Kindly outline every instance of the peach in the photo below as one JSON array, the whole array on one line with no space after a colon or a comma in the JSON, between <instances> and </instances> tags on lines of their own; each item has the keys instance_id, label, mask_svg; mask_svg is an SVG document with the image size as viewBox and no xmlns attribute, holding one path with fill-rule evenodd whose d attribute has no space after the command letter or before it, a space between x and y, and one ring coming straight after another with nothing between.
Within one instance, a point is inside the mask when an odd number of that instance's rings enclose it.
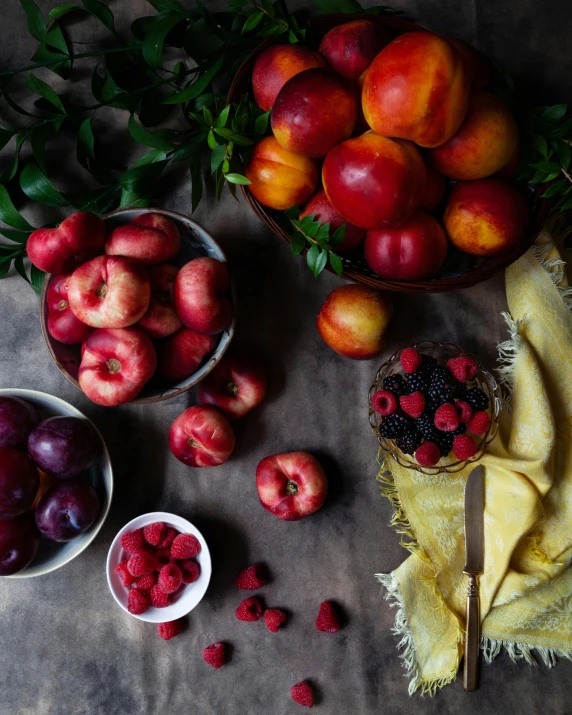
<instances>
[{"instance_id":1,"label":"peach","mask_svg":"<svg viewBox=\"0 0 572 715\"><path fill-rule=\"evenodd\" d=\"M96 328L125 328L137 322L147 311L150 301L150 282L148 274L143 266L124 257L112 256L99 256L78 268L71 276L68 286L68 299L73 313L83 323Z\"/></svg>"},{"instance_id":2,"label":"peach","mask_svg":"<svg viewBox=\"0 0 572 715\"><path fill-rule=\"evenodd\" d=\"M48 287L47 296L48 313L47 326L49 334L56 340L65 344L83 343L94 329L78 320L70 308L68 296L69 282L72 274L53 276Z\"/></svg>"},{"instance_id":3,"label":"peach","mask_svg":"<svg viewBox=\"0 0 572 715\"><path fill-rule=\"evenodd\" d=\"M182 267L176 277L174 289L175 305L178 314L185 326L197 332L211 335L221 332L231 323L233 310L228 297L230 282L228 270L225 264L211 257L200 257L190 261Z\"/></svg>"},{"instance_id":4,"label":"peach","mask_svg":"<svg viewBox=\"0 0 572 715\"><path fill-rule=\"evenodd\" d=\"M365 257L370 269L383 278L394 280L413 281L425 279L435 275L445 260L447 252L447 240L443 229L436 219L423 211L417 211L399 227L368 231L365 243Z\"/></svg>"},{"instance_id":5,"label":"peach","mask_svg":"<svg viewBox=\"0 0 572 715\"><path fill-rule=\"evenodd\" d=\"M511 185L497 177L467 182L458 182L452 190L444 216L444 226L449 240L460 250L475 256L497 256L508 252L522 240L526 229L530 214L530 208L523 194Z\"/></svg>"},{"instance_id":6,"label":"peach","mask_svg":"<svg viewBox=\"0 0 572 715\"><path fill-rule=\"evenodd\" d=\"M432 167L426 165L426 179L418 208L431 212L435 210L439 205L444 197L447 186L447 178L437 171Z\"/></svg>"},{"instance_id":7,"label":"peach","mask_svg":"<svg viewBox=\"0 0 572 715\"><path fill-rule=\"evenodd\" d=\"M434 147L444 143L453 136L463 121L469 102L470 81L460 55L446 40L430 32L410 32L397 37L379 53L368 69L362 92L362 104L367 123L377 134L410 140L424 147Z\"/></svg>"},{"instance_id":8,"label":"peach","mask_svg":"<svg viewBox=\"0 0 572 715\"><path fill-rule=\"evenodd\" d=\"M296 154L316 158L325 156L333 147L351 136L358 116L358 105L354 90L348 82L327 69L315 68L297 74L284 85L275 101L271 117L272 130L279 144L285 149Z\"/></svg>"},{"instance_id":9,"label":"peach","mask_svg":"<svg viewBox=\"0 0 572 715\"><path fill-rule=\"evenodd\" d=\"M140 329L132 327L121 329L105 329L95 330L86 341L79 371L79 382L82 389L89 399L102 406L113 406L129 402L135 398L154 374L157 360L155 350L149 337Z\"/></svg>"},{"instance_id":10,"label":"peach","mask_svg":"<svg viewBox=\"0 0 572 715\"><path fill-rule=\"evenodd\" d=\"M31 233L27 241L26 247L28 255L31 261L38 269L50 273L68 273L86 261L102 253L105 242L105 228L102 219L89 212L78 212L68 217L57 228L41 228Z\"/></svg>"},{"instance_id":11,"label":"peach","mask_svg":"<svg viewBox=\"0 0 572 715\"><path fill-rule=\"evenodd\" d=\"M449 42L460 54L471 82L471 89L474 91L482 89L488 85L490 79L491 65L489 60L475 48L470 44L460 39L454 38L449 38Z\"/></svg>"},{"instance_id":12,"label":"peach","mask_svg":"<svg viewBox=\"0 0 572 715\"><path fill-rule=\"evenodd\" d=\"M189 466L196 467L203 467L216 466L225 462L231 455L235 445L235 434L227 419L216 409L206 406L195 406L186 410L172 423L169 434L169 443L171 451L178 460Z\"/></svg>"},{"instance_id":13,"label":"peach","mask_svg":"<svg viewBox=\"0 0 572 715\"><path fill-rule=\"evenodd\" d=\"M265 372L259 362L252 356L240 355L236 356L223 357L218 364L198 385L197 395L200 403L212 405L221 410L229 420L237 419L245 415L261 403L267 393L267 380Z\"/></svg>"},{"instance_id":14,"label":"peach","mask_svg":"<svg viewBox=\"0 0 572 715\"><path fill-rule=\"evenodd\" d=\"M198 333L184 327L168 338L160 351L158 365L158 374L167 381L178 382L194 374L202 364L207 356L215 349L217 342L212 336Z\"/></svg>"},{"instance_id":15,"label":"peach","mask_svg":"<svg viewBox=\"0 0 572 715\"><path fill-rule=\"evenodd\" d=\"M346 229L345 236L342 242L335 247L335 251L339 253L346 253L351 251L357 247L365 238L365 230L357 227L344 219L340 214L336 212L330 203L324 191L320 190L307 204L300 215L300 219L313 214L320 223L330 223L330 236L340 227L345 225Z\"/></svg>"},{"instance_id":16,"label":"peach","mask_svg":"<svg viewBox=\"0 0 572 715\"><path fill-rule=\"evenodd\" d=\"M379 356L385 345L385 334L392 315L392 304L380 293L363 285L351 284L334 289L329 295L320 310L317 320L318 331L327 345L340 355L353 359L364 360Z\"/></svg>"},{"instance_id":17,"label":"peach","mask_svg":"<svg viewBox=\"0 0 572 715\"><path fill-rule=\"evenodd\" d=\"M424 188L426 177L425 165L419 152L413 144L402 140L383 137L369 131L359 137L351 139L337 146L327 155L323 165L322 178L325 192L334 209L346 220L363 229L371 229L397 225L407 219L418 205Z\"/></svg>"},{"instance_id":18,"label":"peach","mask_svg":"<svg viewBox=\"0 0 572 715\"><path fill-rule=\"evenodd\" d=\"M251 194L262 204L272 209L283 210L305 203L314 191L318 180L318 171L316 163L312 159L294 154L282 148L274 137L270 136L263 139L255 147L245 173L251 183L248 188Z\"/></svg>"},{"instance_id":19,"label":"peach","mask_svg":"<svg viewBox=\"0 0 572 715\"><path fill-rule=\"evenodd\" d=\"M167 261L177 255L180 247L180 236L178 228L172 220L162 214L154 213L146 213L135 218L129 224L120 226L113 230L105 245L105 254L122 256L137 260L145 265L150 265Z\"/></svg>"},{"instance_id":20,"label":"peach","mask_svg":"<svg viewBox=\"0 0 572 715\"><path fill-rule=\"evenodd\" d=\"M336 26L326 33L322 39L318 50L328 61L331 67L342 76L350 80L357 80L362 73L366 70L377 55L390 41L390 37L384 29L376 25L371 20L359 19Z\"/></svg>"},{"instance_id":21,"label":"peach","mask_svg":"<svg viewBox=\"0 0 572 715\"><path fill-rule=\"evenodd\" d=\"M175 310L174 303L174 284L178 269L170 264L159 264L148 269L151 289L151 295L149 307L143 317L139 320L138 325L148 333L151 337L156 339L166 337L174 333L182 326L182 322Z\"/></svg>"},{"instance_id":22,"label":"peach","mask_svg":"<svg viewBox=\"0 0 572 715\"><path fill-rule=\"evenodd\" d=\"M252 84L255 103L265 112L269 111L274 104L278 93L289 79L304 70L319 67L326 67L326 62L319 54L303 46L288 44L275 44L263 51L257 59L252 72Z\"/></svg>"},{"instance_id":23,"label":"peach","mask_svg":"<svg viewBox=\"0 0 572 715\"><path fill-rule=\"evenodd\" d=\"M513 155L518 145L518 128L514 119L506 106L495 96L482 90L472 95L466 116L460 128L450 140L430 151L430 160L437 170L449 177L461 180L471 180L485 178L495 173L505 166Z\"/></svg>"}]
</instances>

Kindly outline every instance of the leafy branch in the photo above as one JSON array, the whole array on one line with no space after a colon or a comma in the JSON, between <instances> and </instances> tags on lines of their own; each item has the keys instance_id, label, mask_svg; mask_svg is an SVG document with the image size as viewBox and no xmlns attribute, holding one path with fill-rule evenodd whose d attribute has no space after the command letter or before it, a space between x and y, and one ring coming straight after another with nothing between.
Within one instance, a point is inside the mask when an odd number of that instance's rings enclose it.
<instances>
[{"instance_id":1,"label":"leafy branch","mask_svg":"<svg viewBox=\"0 0 572 715\"><path fill-rule=\"evenodd\" d=\"M290 238L290 246L295 257L307 248L306 259L309 268L316 278L324 270L328 262L336 274L341 276L343 272L343 262L334 249L344 241L347 226L342 225L330 235L330 223L322 223L315 218L315 213L299 219L289 219L295 229Z\"/></svg>"}]
</instances>

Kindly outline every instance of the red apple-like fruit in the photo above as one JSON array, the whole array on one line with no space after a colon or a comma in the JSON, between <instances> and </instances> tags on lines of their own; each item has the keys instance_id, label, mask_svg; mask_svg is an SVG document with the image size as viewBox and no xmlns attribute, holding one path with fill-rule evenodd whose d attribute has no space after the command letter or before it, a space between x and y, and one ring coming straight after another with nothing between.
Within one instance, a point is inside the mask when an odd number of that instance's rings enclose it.
<instances>
[{"instance_id":1,"label":"red apple-like fruit","mask_svg":"<svg viewBox=\"0 0 572 715\"><path fill-rule=\"evenodd\" d=\"M78 266L103 252L105 241L105 228L102 219L89 212L78 212L68 217L57 228L40 228L33 232L27 240L26 249L31 262L39 269L48 273L67 273L72 271Z\"/></svg>"},{"instance_id":2,"label":"red apple-like fruit","mask_svg":"<svg viewBox=\"0 0 572 715\"><path fill-rule=\"evenodd\" d=\"M24 448L26 444L29 434L39 421L39 417L34 407L29 403L16 397L8 396L0 396L0 447L13 447Z\"/></svg>"},{"instance_id":3,"label":"red apple-like fruit","mask_svg":"<svg viewBox=\"0 0 572 715\"><path fill-rule=\"evenodd\" d=\"M174 456L180 461L189 466L196 467L203 467L216 466L225 462L231 455L235 445L235 434L227 419L216 409L206 406L194 406L184 411L171 425L169 436L169 445Z\"/></svg>"},{"instance_id":4,"label":"red apple-like fruit","mask_svg":"<svg viewBox=\"0 0 572 715\"><path fill-rule=\"evenodd\" d=\"M159 264L148 269L151 288L151 297L148 310L138 323L138 326L145 330L152 338L157 339L166 337L174 333L182 326L182 322L175 310L174 303L174 284L178 269L170 264Z\"/></svg>"},{"instance_id":5,"label":"red apple-like fruit","mask_svg":"<svg viewBox=\"0 0 572 715\"><path fill-rule=\"evenodd\" d=\"M75 316L84 323L95 328L124 328L132 325L142 318L149 306L151 293L149 276L145 268L139 264L127 258L115 256L100 256L83 265L72 274L68 284L68 297L71 308Z\"/></svg>"},{"instance_id":6,"label":"red apple-like fruit","mask_svg":"<svg viewBox=\"0 0 572 715\"><path fill-rule=\"evenodd\" d=\"M201 404L213 405L222 411L230 421L239 418L249 412L262 402L267 392L267 380L265 372L259 362L251 356L231 356L223 357L216 367L198 384L198 399Z\"/></svg>"},{"instance_id":7,"label":"red apple-like fruit","mask_svg":"<svg viewBox=\"0 0 572 715\"><path fill-rule=\"evenodd\" d=\"M328 61L330 65L337 73L350 80L357 80L364 71L368 68L375 57L391 39L384 29L376 25L371 20L361 19L339 25L328 31L321 40L319 51Z\"/></svg>"},{"instance_id":8,"label":"red apple-like fruit","mask_svg":"<svg viewBox=\"0 0 572 715\"><path fill-rule=\"evenodd\" d=\"M203 363L206 357L216 348L217 340L212 336L198 333L184 327L169 337L160 350L158 361L158 373L162 378L171 382L178 382L194 374Z\"/></svg>"},{"instance_id":9,"label":"red apple-like fruit","mask_svg":"<svg viewBox=\"0 0 572 715\"><path fill-rule=\"evenodd\" d=\"M157 360L156 352L150 339L142 330L134 327L122 329L105 329L95 330L86 341L79 370L79 383L86 396L98 405L113 406L126 403L134 399L155 372Z\"/></svg>"},{"instance_id":10,"label":"red apple-like fruit","mask_svg":"<svg viewBox=\"0 0 572 715\"><path fill-rule=\"evenodd\" d=\"M0 519L10 518L21 515L30 509L38 489L39 481L38 470L29 456L15 447L0 447Z\"/></svg>"},{"instance_id":11,"label":"red apple-like fruit","mask_svg":"<svg viewBox=\"0 0 572 715\"><path fill-rule=\"evenodd\" d=\"M70 308L68 295L69 283L72 274L54 276L50 282L47 293L48 316L47 321L48 333L56 340L65 344L71 344L80 343L86 340L93 328L85 324L76 317Z\"/></svg>"},{"instance_id":12,"label":"red apple-like fruit","mask_svg":"<svg viewBox=\"0 0 572 715\"><path fill-rule=\"evenodd\" d=\"M211 257L200 257L190 261L181 268L175 280L174 294L176 311L185 326L197 332L212 335L220 332L230 324L232 317L232 308L228 297L230 282L228 270L225 264Z\"/></svg>"},{"instance_id":13,"label":"red apple-like fruit","mask_svg":"<svg viewBox=\"0 0 572 715\"><path fill-rule=\"evenodd\" d=\"M443 228L431 215L422 211L417 211L403 224L396 228L372 230L368 232L364 246L366 260L370 268L380 277L392 280L415 281L429 278L435 275L445 260L447 251L447 241Z\"/></svg>"},{"instance_id":14,"label":"red apple-like fruit","mask_svg":"<svg viewBox=\"0 0 572 715\"><path fill-rule=\"evenodd\" d=\"M323 224L330 223L330 236L332 236L336 230L342 226L346 227L345 235L343 241L339 244L335 246L335 251L341 253L346 253L355 249L364 239L366 234L365 230L358 227L345 220L333 207L329 201L324 191L320 190L306 205L300 215L300 219L310 215L314 215L316 220Z\"/></svg>"},{"instance_id":15,"label":"red apple-like fruit","mask_svg":"<svg viewBox=\"0 0 572 715\"><path fill-rule=\"evenodd\" d=\"M28 566L36 555L40 541L40 534L36 527L33 515L26 514L12 519L0 520L0 576L9 576L22 570Z\"/></svg>"},{"instance_id":16,"label":"red apple-like fruit","mask_svg":"<svg viewBox=\"0 0 572 715\"><path fill-rule=\"evenodd\" d=\"M129 224L120 226L114 229L105 245L105 254L110 255L123 256L136 260L145 265L155 264L170 260L178 253L180 246L180 233L174 222L164 215L157 213L146 213L135 218Z\"/></svg>"},{"instance_id":17,"label":"red apple-like fruit","mask_svg":"<svg viewBox=\"0 0 572 715\"><path fill-rule=\"evenodd\" d=\"M317 511L324 503L328 490L328 481L324 470L316 458L305 452L293 452L273 455L265 458L258 464L256 472L256 484L260 502L267 511L286 521L296 521Z\"/></svg>"}]
</instances>

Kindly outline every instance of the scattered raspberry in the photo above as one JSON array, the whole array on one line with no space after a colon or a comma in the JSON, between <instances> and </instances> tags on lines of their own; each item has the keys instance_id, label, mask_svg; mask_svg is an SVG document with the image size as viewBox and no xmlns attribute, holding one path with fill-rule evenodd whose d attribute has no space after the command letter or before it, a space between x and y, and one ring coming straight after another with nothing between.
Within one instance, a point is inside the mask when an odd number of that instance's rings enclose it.
<instances>
[{"instance_id":1,"label":"scattered raspberry","mask_svg":"<svg viewBox=\"0 0 572 715\"><path fill-rule=\"evenodd\" d=\"M127 565L128 561L125 561L118 563L114 570L116 574L118 574L124 587L129 587L135 583L136 579L129 572Z\"/></svg>"},{"instance_id":2,"label":"scattered raspberry","mask_svg":"<svg viewBox=\"0 0 572 715\"><path fill-rule=\"evenodd\" d=\"M182 582L185 584L189 584L193 583L198 580L201 573L201 568L197 561L193 559L182 561L179 565L181 570L182 576Z\"/></svg>"},{"instance_id":3,"label":"scattered raspberry","mask_svg":"<svg viewBox=\"0 0 572 715\"><path fill-rule=\"evenodd\" d=\"M226 661L226 648L225 644L221 642L217 642L207 647L203 650L203 658L205 662L213 667L213 668L218 669L225 665Z\"/></svg>"},{"instance_id":4,"label":"scattered raspberry","mask_svg":"<svg viewBox=\"0 0 572 715\"><path fill-rule=\"evenodd\" d=\"M127 553L132 554L136 551L144 547L145 542L143 533L143 529L139 528L132 532L128 532L122 535L121 542L122 547Z\"/></svg>"},{"instance_id":5,"label":"scattered raspberry","mask_svg":"<svg viewBox=\"0 0 572 715\"><path fill-rule=\"evenodd\" d=\"M256 597L249 597L242 602L236 609L236 616L239 620L248 622L257 621L262 616L263 608L260 600Z\"/></svg>"},{"instance_id":6,"label":"scattered raspberry","mask_svg":"<svg viewBox=\"0 0 572 715\"><path fill-rule=\"evenodd\" d=\"M475 455L476 447L474 441L469 435L459 435L454 437L452 450L453 449L455 456L460 460L468 459Z\"/></svg>"},{"instance_id":7,"label":"scattered raspberry","mask_svg":"<svg viewBox=\"0 0 572 715\"><path fill-rule=\"evenodd\" d=\"M143 592L149 591L157 582L157 578L155 573L150 573L142 576L138 579L135 584L135 588Z\"/></svg>"},{"instance_id":8,"label":"scattered raspberry","mask_svg":"<svg viewBox=\"0 0 572 715\"><path fill-rule=\"evenodd\" d=\"M452 358L447 361L447 367L452 376L457 380L462 383L466 382L474 377L478 370L478 366L475 360L467 356L462 356L460 357Z\"/></svg>"},{"instance_id":9,"label":"scattered raspberry","mask_svg":"<svg viewBox=\"0 0 572 715\"><path fill-rule=\"evenodd\" d=\"M179 532L175 529L171 527L167 527L167 531L165 536L161 542L157 547L162 550L165 549L170 549L173 542Z\"/></svg>"},{"instance_id":10,"label":"scattered raspberry","mask_svg":"<svg viewBox=\"0 0 572 715\"><path fill-rule=\"evenodd\" d=\"M310 684L306 681L302 681L291 687L290 691L291 697L295 702L302 706L312 708L314 701L314 695Z\"/></svg>"},{"instance_id":11,"label":"scattered raspberry","mask_svg":"<svg viewBox=\"0 0 572 715\"><path fill-rule=\"evenodd\" d=\"M244 590L257 590L265 585L265 581L261 564L255 564L250 566L239 573L236 579L235 583L238 588Z\"/></svg>"},{"instance_id":12,"label":"scattered raspberry","mask_svg":"<svg viewBox=\"0 0 572 715\"><path fill-rule=\"evenodd\" d=\"M409 374L414 373L421 365L422 361L422 357L416 349L412 347L408 347L403 350L400 357L401 365L404 371Z\"/></svg>"},{"instance_id":13,"label":"scattered raspberry","mask_svg":"<svg viewBox=\"0 0 572 715\"><path fill-rule=\"evenodd\" d=\"M476 412L468 423L468 428L473 434L480 435L485 434L488 430L491 423L491 419L489 415L486 411L480 411Z\"/></svg>"},{"instance_id":14,"label":"scattered raspberry","mask_svg":"<svg viewBox=\"0 0 572 715\"><path fill-rule=\"evenodd\" d=\"M459 426L459 419L454 405L450 403L445 403L439 407L435 413L434 424L436 428L442 431L449 432L456 430Z\"/></svg>"},{"instance_id":15,"label":"scattered raspberry","mask_svg":"<svg viewBox=\"0 0 572 715\"><path fill-rule=\"evenodd\" d=\"M458 418L460 423L468 423L473 415L473 410L471 406L466 401L460 400L455 403L455 408L457 412Z\"/></svg>"},{"instance_id":16,"label":"scattered raspberry","mask_svg":"<svg viewBox=\"0 0 572 715\"><path fill-rule=\"evenodd\" d=\"M143 549L139 549L132 554L127 563L127 567L132 576L139 577L156 570L156 562L154 556Z\"/></svg>"},{"instance_id":17,"label":"scattered raspberry","mask_svg":"<svg viewBox=\"0 0 572 715\"><path fill-rule=\"evenodd\" d=\"M158 635L164 640L167 641L178 635L183 630L184 624L183 619L179 619L170 622L158 623L157 626Z\"/></svg>"},{"instance_id":18,"label":"scattered raspberry","mask_svg":"<svg viewBox=\"0 0 572 715\"><path fill-rule=\"evenodd\" d=\"M129 591L128 598L128 611L132 614L139 615L145 612L150 607L150 602L146 595L134 588Z\"/></svg>"},{"instance_id":19,"label":"scattered raspberry","mask_svg":"<svg viewBox=\"0 0 572 715\"><path fill-rule=\"evenodd\" d=\"M437 444L429 441L426 441L419 447L415 453L415 457L419 465L429 467L435 466L441 457L441 452Z\"/></svg>"},{"instance_id":20,"label":"scattered raspberry","mask_svg":"<svg viewBox=\"0 0 572 715\"><path fill-rule=\"evenodd\" d=\"M188 534L180 534L175 537L171 547L171 557L178 560L192 558L198 555L202 549L199 541L194 535Z\"/></svg>"},{"instance_id":21,"label":"scattered raspberry","mask_svg":"<svg viewBox=\"0 0 572 715\"><path fill-rule=\"evenodd\" d=\"M267 609L264 613L264 620L268 629L272 632L277 632L281 626L286 620L287 616L285 612L279 609Z\"/></svg>"},{"instance_id":22,"label":"scattered raspberry","mask_svg":"<svg viewBox=\"0 0 572 715\"><path fill-rule=\"evenodd\" d=\"M151 605L156 608L163 608L168 606L170 602L169 600L169 596L160 589L158 585L154 585L150 590L148 594L151 602Z\"/></svg>"},{"instance_id":23,"label":"scattered raspberry","mask_svg":"<svg viewBox=\"0 0 572 715\"><path fill-rule=\"evenodd\" d=\"M400 397L399 402L402 409L406 414L415 419L421 416L425 409L425 396L419 391L414 392L414 393Z\"/></svg>"},{"instance_id":24,"label":"scattered raspberry","mask_svg":"<svg viewBox=\"0 0 572 715\"><path fill-rule=\"evenodd\" d=\"M174 564L169 564L162 567L160 571L157 584L160 590L167 594L172 594L178 589L182 582L182 574L180 568Z\"/></svg>"},{"instance_id":25,"label":"scattered raspberry","mask_svg":"<svg viewBox=\"0 0 572 715\"><path fill-rule=\"evenodd\" d=\"M156 562L157 562L157 566L156 570L160 570L161 567L170 563L171 563L172 559L171 552L170 548L166 549L158 549L154 554Z\"/></svg>"},{"instance_id":26,"label":"scattered raspberry","mask_svg":"<svg viewBox=\"0 0 572 715\"><path fill-rule=\"evenodd\" d=\"M316 619L316 628L318 631L332 633L339 631L340 627L339 619L332 603L328 601L324 601L320 605L319 613Z\"/></svg>"},{"instance_id":27,"label":"scattered raspberry","mask_svg":"<svg viewBox=\"0 0 572 715\"><path fill-rule=\"evenodd\" d=\"M165 537L167 529L166 525L162 522L155 522L144 527L143 532L144 538L147 543L157 548Z\"/></svg>"},{"instance_id":28,"label":"scattered raspberry","mask_svg":"<svg viewBox=\"0 0 572 715\"><path fill-rule=\"evenodd\" d=\"M371 400L372 408L378 413L383 416L387 416L393 413L397 407L397 402L395 396L390 391L384 390L379 390L372 396Z\"/></svg>"}]
</instances>

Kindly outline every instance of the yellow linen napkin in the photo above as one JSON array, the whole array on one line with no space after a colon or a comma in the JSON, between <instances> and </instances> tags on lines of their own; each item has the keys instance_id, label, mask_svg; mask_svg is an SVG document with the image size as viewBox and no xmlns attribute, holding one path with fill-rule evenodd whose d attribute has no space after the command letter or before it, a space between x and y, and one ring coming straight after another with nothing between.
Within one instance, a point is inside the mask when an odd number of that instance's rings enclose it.
<instances>
[{"instance_id":1,"label":"yellow linen napkin","mask_svg":"<svg viewBox=\"0 0 572 715\"><path fill-rule=\"evenodd\" d=\"M548 665L553 665L557 656L572 658L572 351L572 298L561 254L564 232L543 230L532 248L506 271L506 289L510 315L505 315L512 336L499 347L500 373L510 392L511 411L501 413L498 435L480 461L485 467L485 550L484 573L480 580L482 643L485 658L490 661L504 648L513 660L536 662L535 655ZM464 486L474 463L459 473L428 476L401 467L388 457L379 474L383 494L391 500L395 509L392 521L412 555L392 573L376 575L387 590L386 596L397 609L394 632L402 637L398 645L410 677L409 694L419 689L431 694L455 678L464 649L464 623L467 579L462 573L465 559L464 536Z\"/></svg>"}]
</instances>

